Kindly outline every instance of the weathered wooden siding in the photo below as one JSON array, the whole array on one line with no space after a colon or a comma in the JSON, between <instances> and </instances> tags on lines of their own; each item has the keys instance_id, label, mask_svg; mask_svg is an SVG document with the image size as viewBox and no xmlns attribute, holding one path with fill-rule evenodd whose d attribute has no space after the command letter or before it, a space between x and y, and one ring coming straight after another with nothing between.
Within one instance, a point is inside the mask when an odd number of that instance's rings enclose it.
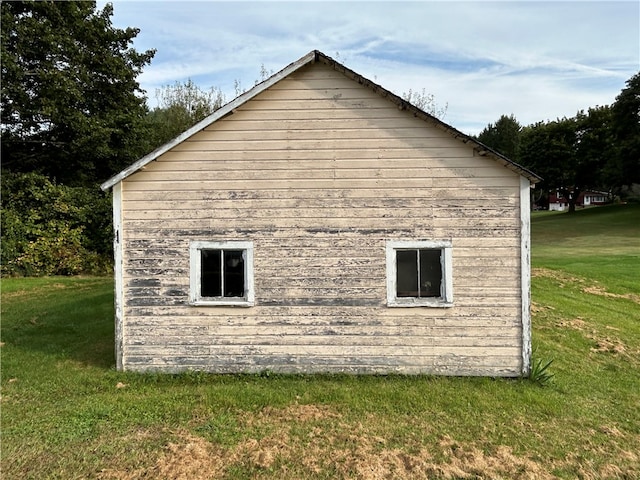
<instances>
[{"instance_id":1,"label":"weathered wooden siding","mask_svg":"<svg viewBox=\"0 0 640 480\"><path fill-rule=\"evenodd\" d=\"M520 177L512 171L476 154L472 148L328 67L318 64L300 69L126 179L122 186L123 272L124 304L122 362L125 369L177 371L191 368L220 372L273 370L278 371L419 372L464 375L518 375L522 370L522 327ZM386 308L385 257L386 240L452 239L454 308ZM189 242L196 240L253 240L256 306L249 308L189 306Z\"/></svg>"}]
</instances>

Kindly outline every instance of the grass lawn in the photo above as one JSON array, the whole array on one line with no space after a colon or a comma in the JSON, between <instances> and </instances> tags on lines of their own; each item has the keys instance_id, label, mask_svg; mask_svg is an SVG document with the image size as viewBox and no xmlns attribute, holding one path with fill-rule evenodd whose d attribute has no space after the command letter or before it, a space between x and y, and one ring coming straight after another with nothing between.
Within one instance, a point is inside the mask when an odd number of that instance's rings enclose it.
<instances>
[{"instance_id":1,"label":"grass lawn","mask_svg":"<svg viewBox=\"0 0 640 480\"><path fill-rule=\"evenodd\" d=\"M537 359L552 360L553 379L545 386L523 379L375 376L183 375L141 375L114 371L112 280L103 278L56 278L4 279L2 283L1 396L2 479L181 479L488 478L640 478L640 206L618 206L579 211L575 215L536 213L532 219L533 259L533 341Z\"/></svg>"}]
</instances>

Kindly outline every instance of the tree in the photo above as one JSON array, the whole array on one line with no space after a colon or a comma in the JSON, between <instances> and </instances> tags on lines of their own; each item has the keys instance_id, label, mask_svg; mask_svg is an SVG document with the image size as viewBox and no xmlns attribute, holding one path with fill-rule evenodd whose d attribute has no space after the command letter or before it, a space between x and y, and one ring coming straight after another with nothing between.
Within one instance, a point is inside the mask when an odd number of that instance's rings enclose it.
<instances>
[{"instance_id":1,"label":"tree","mask_svg":"<svg viewBox=\"0 0 640 480\"><path fill-rule=\"evenodd\" d=\"M146 109L145 100L136 78L153 57L154 50L139 53L130 46L140 30L134 28L118 29L112 26L113 7L109 3L99 12L95 2L1 2L2 27L1 38L2 87L1 102L2 111L1 120L3 168L15 171L37 171L66 183L88 183L107 178L139 156Z\"/></svg>"},{"instance_id":2,"label":"tree","mask_svg":"<svg viewBox=\"0 0 640 480\"><path fill-rule=\"evenodd\" d=\"M615 157L614 146L611 129L611 110L609 106L589 108L586 113L582 111L578 112L575 118L575 149L576 162L575 183L584 187L609 191L615 187L617 182L604 173Z\"/></svg>"},{"instance_id":3,"label":"tree","mask_svg":"<svg viewBox=\"0 0 640 480\"><path fill-rule=\"evenodd\" d=\"M448 106L448 102L443 106L438 105L435 100L435 96L426 92L424 88L420 91L415 91L409 88L408 92L403 92L402 98L416 107L433 116L440 119L445 117Z\"/></svg>"},{"instance_id":4,"label":"tree","mask_svg":"<svg viewBox=\"0 0 640 480\"><path fill-rule=\"evenodd\" d=\"M156 97L159 105L149 113L147 120L150 130L148 139L151 144L146 150L150 151L164 144L213 113L225 103L225 97L221 90L214 87L204 90L198 86L190 78L184 83L177 82L172 85L168 85L156 90Z\"/></svg>"},{"instance_id":5,"label":"tree","mask_svg":"<svg viewBox=\"0 0 640 480\"><path fill-rule=\"evenodd\" d=\"M0 269L3 275L70 275L80 273L105 274L110 268L112 252L111 195L99 190L97 185L90 187L71 187L57 183L40 174L6 172L2 175L1 186L2 202L0 220L2 239L0 255Z\"/></svg>"},{"instance_id":6,"label":"tree","mask_svg":"<svg viewBox=\"0 0 640 480\"><path fill-rule=\"evenodd\" d=\"M216 111L226 103L226 97L220 88L211 86L207 89L203 89L196 85L190 78L183 83L177 81L172 85L168 85L156 90L156 97L159 105L151 111L147 117L148 125L151 130L148 136L150 147L146 150L150 151L166 143ZM264 64L260 65L259 78L254 81L254 86L266 80L274 74L273 70L267 69ZM239 96L245 91L240 80L236 79L234 83L235 96Z\"/></svg>"},{"instance_id":7,"label":"tree","mask_svg":"<svg viewBox=\"0 0 640 480\"><path fill-rule=\"evenodd\" d=\"M569 212L575 211L575 203L581 187L576 185L575 177L576 167L576 158L574 149L575 141L575 120L566 118L550 122L540 122L523 129L520 150L520 163L544 178L540 186L547 190L558 190L569 202Z\"/></svg>"},{"instance_id":8,"label":"tree","mask_svg":"<svg viewBox=\"0 0 640 480\"><path fill-rule=\"evenodd\" d=\"M519 149L522 130L522 127L516 119L513 114L509 116L502 115L495 124L488 124L477 137L480 142L497 151L513 161L517 161L519 153Z\"/></svg>"},{"instance_id":9,"label":"tree","mask_svg":"<svg viewBox=\"0 0 640 480\"><path fill-rule=\"evenodd\" d=\"M611 126L613 139L615 143L615 158L609 166L608 173L617 176L617 183L628 186L634 183L640 183L640 72L633 76L626 82L626 86L616 98L611 108Z\"/></svg>"},{"instance_id":10,"label":"tree","mask_svg":"<svg viewBox=\"0 0 640 480\"><path fill-rule=\"evenodd\" d=\"M543 177L542 188L549 190L557 190L569 202L569 212L574 212L579 194L588 189L606 189L603 171L609 160L610 144L610 112L608 107L596 107L585 112L579 112L575 117L559 119L551 122L540 122L523 129L519 160L522 164Z\"/></svg>"}]
</instances>

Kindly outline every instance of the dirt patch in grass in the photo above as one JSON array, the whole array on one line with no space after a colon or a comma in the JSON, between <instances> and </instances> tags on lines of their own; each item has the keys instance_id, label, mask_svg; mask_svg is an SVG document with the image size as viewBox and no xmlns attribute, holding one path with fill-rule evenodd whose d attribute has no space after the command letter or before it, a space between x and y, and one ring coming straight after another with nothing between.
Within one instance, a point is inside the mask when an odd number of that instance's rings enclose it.
<instances>
[{"instance_id":1,"label":"dirt patch in grass","mask_svg":"<svg viewBox=\"0 0 640 480\"><path fill-rule=\"evenodd\" d=\"M507 478L530 479L551 479L555 477L548 472L547 468L531 459L514 455L512 448L503 445L497 447L495 452L488 454L474 446L465 445L446 437L440 442L440 447L444 449L450 459L448 464L438 466L434 473L441 473L443 478Z\"/></svg>"},{"instance_id":2,"label":"dirt patch in grass","mask_svg":"<svg viewBox=\"0 0 640 480\"><path fill-rule=\"evenodd\" d=\"M556 323L556 327L571 329L583 332L584 336L596 344L589 350L593 353L600 354L607 354L620 355L630 359L640 354L638 351L630 351L625 343L618 338L608 335L604 335L599 332L588 323L579 317L569 320L563 320ZM619 331L615 327L605 326L605 329L612 331Z\"/></svg>"},{"instance_id":3,"label":"dirt patch in grass","mask_svg":"<svg viewBox=\"0 0 640 480\"><path fill-rule=\"evenodd\" d=\"M531 277L539 277L550 278L558 282L560 288L564 288L568 283L575 284L585 283L586 280L583 278L573 276L561 271L546 268L538 267L536 268L532 268L531 273Z\"/></svg>"},{"instance_id":4,"label":"dirt patch in grass","mask_svg":"<svg viewBox=\"0 0 640 480\"><path fill-rule=\"evenodd\" d=\"M578 285L584 293L612 298L617 298L630 300L635 303L640 304L640 295L634 293L618 294L607 291L605 288L592 280L584 278L573 276L561 271L544 268L533 268L531 273L532 277L543 277L552 279L558 282L559 288L563 288L568 284Z\"/></svg>"},{"instance_id":5,"label":"dirt patch in grass","mask_svg":"<svg viewBox=\"0 0 640 480\"><path fill-rule=\"evenodd\" d=\"M628 345L622 340L611 334L620 329L610 326L599 327L580 317L577 317L569 320L565 319L555 322L556 327L570 329L582 332L585 337L593 342L594 346L589 350L595 354L607 354L620 356L637 361L640 354L640 350L629 349ZM620 294L609 292L596 282L583 278L570 275L564 272L545 268L533 268L531 276L550 278L557 282L561 289L570 284L578 288L583 293L605 297L627 299L640 304L640 295L634 293ZM538 305L534 303L531 310L535 314L546 314L547 307ZM603 328L609 332L602 332Z\"/></svg>"},{"instance_id":6,"label":"dirt patch in grass","mask_svg":"<svg viewBox=\"0 0 640 480\"><path fill-rule=\"evenodd\" d=\"M431 446L416 442L401 447L389 445L389 440L367 429L360 423L346 423L340 414L325 406L313 405L292 405L282 409L269 407L257 413L243 413L238 420L251 430L265 433L246 438L234 446L226 448L186 431L174 432L175 440L166 444L151 466L131 471L102 470L99 479L132 480L156 478L200 480L233 477L293 479L298 478L351 478L363 480L433 478L449 479L458 478L477 478L548 479L555 478L548 470L548 466L532 459L515 454L510 447L502 445L488 451L477 445L460 442L446 436ZM243 474L238 477L238 468Z\"/></svg>"},{"instance_id":7,"label":"dirt patch in grass","mask_svg":"<svg viewBox=\"0 0 640 480\"><path fill-rule=\"evenodd\" d=\"M625 358L633 363L637 363L640 358L640 350L629 349L628 345L618 338L608 335L604 335L594 328L580 317L569 320L563 320L556 323L556 327L565 328L578 331L583 332L584 337L592 341L594 345L590 350L591 353L598 354L606 354L618 356ZM605 329L612 331L619 331L616 327L605 326Z\"/></svg>"},{"instance_id":8,"label":"dirt patch in grass","mask_svg":"<svg viewBox=\"0 0 640 480\"><path fill-rule=\"evenodd\" d=\"M603 338L595 338L590 336L589 338L593 339L596 343L595 347L591 348L591 352L598 353L625 354L627 353L627 349L625 344L621 340L607 337Z\"/></svg>"},{"instance_id":9,"label":"dirt patch in grass","mask_svg":"<svg viewBox=\"0 0 640 480\"><path fill-rule=\"evenodd\" d=\"M115 480L164 479L187 480L205 480L219 478L224 471L228 460L225 456L226 452L222 449L200 437L191 434L185 431L176 433L177 441L168 443L153 465L149 467L131 471L112 469L106 469L99 473L97 478Z\"/></svg>"},{"instance_id":10,"label":"dirt patch in grass","mask_svg":"<svg viewBox=\"0 0 640 480\"><path fill-rule=\"evenodd\" d=\"M267 421L270 423L280 423L299 422L303 423L335 418L339 418L341 416L328 407L323 405L308 405L292 404L283 409L275 408L268 406L254 416L247 417L248 422L254 419L261 423Z\"/></svg>"},{"instance_id":11,"label":"dirt patch in grass","mask_svg":"<svg viewBox=\"0 0 640 480\"><path fill-rule=\"evenodd\" d=\"M555 308L549 305L542 305L538 303L532 301L531 306L531 311L534 313L540 313L545 312L549 310L555 310Z\"/></svg>"},{"instance_id":12,"label":"dirt patch in grass","mask_svg":"<svg viewBox=\"0 0 640 480\"><path fill-rule=\"evenodd\" d=\"M563 320L556 323L556 326L562 328L567 328L575 330L583 331L588 328L588 325L582 318L578 317L570 320Z\"/></svg>"},{"instance_id":13,"label":"dirt patch in grass","mask_svg":"<svg viewBox=\"0 0 640 480\"><path fill-rule=\"evenodd\" d=\"M582 288L583 292L595 295L608 297L613 298L620 298L630 300L635 303L640 304L640 295L635 294L631 293L623 294L617 294L610 292L606 291L603 287L597 285L593 285Z\"/></svg>"},{"instance_id":14,"label":"dirt patch in grass","mask_svg":"<svg viewBox=\"0 0 640 480\"><path fill-rule=\"evenodd\" d=\"M259 439L247 439L232 449L226 450L187 432L182 432L178 440L167 445L155 463L150 467L132 471L104 470L98 475L99 479L126 480L136 480L158 478L166 479L203 480L222 478L230 467L241 465L255 471L253 478L302 478L332 472L333 478L355 478L363 480L433 478L451 479L458 478L476 478L551 479L555 478L544 466L530 459L516 456L508 446L500 446L491 455L478 448L453 441L447 437L440 442L440 455L446 458L442 461L435 461L431 449L422 449L412 454L397 448L380 448L380 439L364 436L350 435L351 444L343 448L331 449L335 441L321 434L306 446L296 445L288 435L272 435Z\"/></svg>"}]
</instances>

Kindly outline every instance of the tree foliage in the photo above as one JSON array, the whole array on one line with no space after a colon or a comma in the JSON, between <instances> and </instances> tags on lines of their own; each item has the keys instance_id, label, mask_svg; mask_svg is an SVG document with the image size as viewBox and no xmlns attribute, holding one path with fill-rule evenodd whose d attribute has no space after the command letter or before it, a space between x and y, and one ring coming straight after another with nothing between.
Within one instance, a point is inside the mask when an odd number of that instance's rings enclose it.
<instances>
[{"instance_id":1,"label":"tree foliage","mask_svg":"<svg viewBox=\"0 0 640 480\"><path fill-rule=\"evenodd\" d=\"M223 106L227 102L226 97L220 88L214 86L204 89L195 84L192 79L188 79L184 82L177 81L173 84L164 86L156 91L156 97L158 104L147 116L147 122L149 129L148 140L150 144L148 151L163 145L210 115ZM259 78L254 81L254 86L266 80L274 74L273 70L268 70L262 63L259 73ZM246 91L240 81L236 79L234 83L235 96L239 96Z\"/></svg>"},{"instance_id":2,"label":"tree foliage","mask_svg":"<svg viewBox=\"0 0 640 480\"><path fill-rule=\"evenodd\" d=\"M521 143L518 158L521 163L543 177L541 188L548 190L556 190L568 201L570 213L575 211L576 202L581 192L592 189L611 191L613 186L608 184L605 173L613 158L610 122L610 107L604 106L578 112L575 117L559 119L551 122L540 122L523 129Z\"/></svg>"},{"instance_id":3,"label":"tree foliage","mask_svg":"<svg viewBox=\"0 0 640 480\"><path fill-rule=\"evenodd\" d=\"M448 103L445 103L444 106L438 105L433 94L427 93L425 88L421 89L423 90L417 91L410 89L402 94L402 98L416 107L437 118L442 119L445 117L448 107Z\"/></svg>"},{"instance_id":4,"label":"tree foliage","mask_svg":"<svg viewBox=\"0 0 640 480\"><path fill-rule=\"evenodd\" d=\"M100 191L96 185L139 157L146 147L146 102L136 78L153 57L154 51L139 53L130 47L139 30L133 28L117 29L111 25L112 7L109 3L99 12L94 2L43 2L14 1L1 3L1 60L2 206L2 230L1 259L3 275L50 275L103 272L109 268L112 237L110 195Z\"/></svg>"},{"instance_id":5,"label":"tree foliage","mask_svg":"<svg viewBox=\"0 0 640 480\"><path fill-rule=\"evenodd\" d=\"M522 131L522 127L513 114L509 116L503 115L497 120L495 124L490 124L481 131L477 138L479 141L502 154L508 158L515 161L518 158L521 135Z\"/></svg>"},{"instance_id":6,"label":"tree foliage","mask_svg":"<svg viewBox=\"0 0 640 480\"><path fill-rule=\"evenodd\" d=\"M575 207L575 198L571 206L571 192L575 182L575 165L576 157L573 149L575 142L575 128L573 120L565 118L551 122L540 122L523 129L519 153L519 162L537 174L543 177L543 181L539 187L546 189L544 190L556 189L560 190L566 198L570 199L570 211Z\"/></svg>"},{"instance_id":7,"label":"tree foliage","mask_svg":"<svg viewBox=\"0 0 640 480\"><path fill-rule=\"evenodd\" d=\"M611 129L615 144L615 162L610 170L610 175L617 175L617 183L624 185L629 185L633 183L640 183L640 72L633 76L626 82L626 86L616 98L611 108Z\"/></svg>"},{"instance_id":8,"label":"tree foliage","mask_svg":"<svg viewBox=\"0 0 640 480\"><path fill-rule=\"evenodd\" d=\"M611 108L607 106L588 108L587 112L579 111L574 118L575 126L575 139L574 152L577 159L576 164L576 178L575 183L586 188L609 191L622 184L616 179L606 175L607 170L611 166L615 156L614 145L611 128Z\"/></svg>"},{"instance_id":9,"label":"tree foliage","mask_svg":"<svg viewBox=\"0 0 640 480\"><path fill-rule=\"evenodd\" d=\"M640 183L640 72L627 81L626 86L617 97L611 106L598 106L579 111L574 117L536 123L522 128L513 115L508 117L504 115L494 124L490 124L479 134L478 140L535 172L545 180L538 185L542 191L558 190L569 202L569 211L575 211L575 202L581 192L591 189L619 194L633 184Z\"/></svg>"},{"instance_id":10,"label":"tree foliage","mask_svg":"<svg viewBox=\"0 0 640 480\"><path fill-rule=\"evenodd\" d=\"M185 83L176 82L172 85L167 85L156 91L156 97L159 105L148 114L147 119L149 130L149 140L151 144L149 151L169 141L213 113L225 103L225 96L219 88L214 87L204 90L198 86L189 78Z\"/></svg>"},{"instance_id":11,"label":"tree foliage","mask_svg":"<svg viewBox=\"0 0 640 480\"><path fill-rule=\"evenodd\" d=\"M145 100L136 78L153 57L154 51L138 52L130 46L139 32L136 28L118 29L112 26L113 7L109 4L97 12L95 2L51 2L12 1L1 3L2 26L1 43L2 116L1 120L3 168L23 172L36 171L69 183L89 182L105 178L129 163L139 155L146 110Z\"/></svg>"},{"instance_id":12,"label":"tree foliage","mask_svg":"<svg viewBox=\"0 0 640 480\"><path fill-rule=\"evenodd\" d=\"M1 219L2 237L1 262L3 275L66 275L82 273L103 273L109 269L112 248L111 243L111 206L110 195L103 193L96 187L70 187L53 182L46 177L35 173L6 173L2 174L2 202Z\"/></svg>"}]
</instances>

